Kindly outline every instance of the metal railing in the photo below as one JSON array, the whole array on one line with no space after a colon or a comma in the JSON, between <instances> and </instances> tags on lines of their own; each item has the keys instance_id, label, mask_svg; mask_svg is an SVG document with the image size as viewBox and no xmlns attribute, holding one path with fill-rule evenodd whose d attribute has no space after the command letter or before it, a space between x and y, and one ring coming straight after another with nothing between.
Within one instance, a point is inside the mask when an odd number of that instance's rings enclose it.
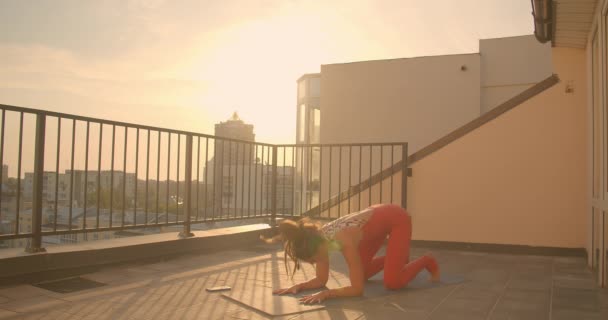
<instances>
[{"instance_id":1,"label":"metal railing","mask_svg":"<svg viewBox=\"0 0 608 320\"><path fill-rule=\"evenodd\" d=\"M264 218L274 225L277 217L313 216L317 218L333 219L377 202L399 203L406 207L407 167L407 143L277 145L226 138L185 131L161 128L6 105L0 105L1 114L0 141L0 164L16 165L16 176L9 178L4 167L0 174L2 193L0 200L0 241L23 238L31 238L26 250L30 252L43 251L42 238L49 236L176 226L183 226L181 237L192 236L192 224Z\"/></svg>"},{"instance_id":2,"label":"metal railing","mask_svg":"<svg viewBox=\"0 0 608 320\"><path fill-rule=\"evenodd\" d=\"M407 172L407 143L354 143L350 144L315 144L277 145L279 158L285 158L285 154L291 157L296 172L294 176L294 203L292 212L286 215L297 216L305 216L323 219L334 219L349 213L377 203L397 203L406 208ZM279 215L286 214L279 211Z\"/></svg>"}]
</instances>

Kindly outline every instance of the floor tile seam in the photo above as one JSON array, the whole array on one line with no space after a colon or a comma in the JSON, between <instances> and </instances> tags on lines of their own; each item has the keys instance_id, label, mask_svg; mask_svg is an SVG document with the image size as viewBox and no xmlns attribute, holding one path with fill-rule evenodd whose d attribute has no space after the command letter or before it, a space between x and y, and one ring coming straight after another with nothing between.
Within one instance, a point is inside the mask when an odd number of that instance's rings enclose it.
<instances>
[{"instance_id":1,"label":"floor tile seam","mask_svg":"<svg viewBox=\"0 0 608 320\"><path fill-rule=\"evenodd\" d=\"M496 301L492 307L489 311L486 317L486 320L489 320L499 303L500 301L504 296L512 279L512 275L509 275L509 277L507 281L506 281L502 291L497 298Z\"/></svg>"},{"instance_id":2,"label":"floor tile seam","mask_svg":"<svg viewBox=\"0 0 608 320\"><path fill-rule=\"evenodd\" d=\"M455 291L463 286L463 284L461 283L456 286L442 299L440 303L436 306L431 311L426 317L425 319L430 319L430 318L435 311L439 309L444 302L452 295Z\"/></svg>"}]
</instances>

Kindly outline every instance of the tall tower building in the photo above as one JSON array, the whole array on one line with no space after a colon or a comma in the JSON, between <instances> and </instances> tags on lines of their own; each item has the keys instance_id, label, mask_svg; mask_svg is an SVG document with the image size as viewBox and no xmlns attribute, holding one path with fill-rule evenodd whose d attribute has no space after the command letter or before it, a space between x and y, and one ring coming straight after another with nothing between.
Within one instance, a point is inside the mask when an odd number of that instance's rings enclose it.
<instances>
[{"instance_id":1,"label":"tall tower building","mask_svg":"<svg viewBox=\"0 0 608 320\"><path fill-rule=\"evenodd\" d=\"M230 164L243 164L243 160L247 164L252 163L255 158L254 151L252 148L252 144L238 142L226 141L218 139L215 146L215 155L217 163ZM215 125L215 136L225 138L254 142L255 141L254 126L251 124L247 124L239 118L238 114L234 112L231 118L224 122Z\"/></svg>"}]
</instances>

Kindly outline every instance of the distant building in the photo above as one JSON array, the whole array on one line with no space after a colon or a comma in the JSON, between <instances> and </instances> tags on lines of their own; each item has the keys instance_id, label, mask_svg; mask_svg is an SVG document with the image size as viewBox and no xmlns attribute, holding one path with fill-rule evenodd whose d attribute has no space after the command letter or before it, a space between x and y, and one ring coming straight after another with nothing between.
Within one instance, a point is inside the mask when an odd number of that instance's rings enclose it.
<instances>
[{"instance_id":1,"label":"distant building","mask_svg":"<svg viewBox=\"0 0 608 320\"><path fill-rule=\"evenodd\" d=\"M56 199L58 204L66 204L69 200L69 177L64 174L56 174L55 172L47 171L43 173L42 200L44 204L54 204ZM31 202L33 198L33 172L26 172L24 175L22 200L26 202Z\"/></svg>"},{"instance_id":2,"label":"distant building","mask_svg":"<svg viewBox=\"0 0 608 320\"><path fill-rule=\"evenodd\" d=\"M3 164L2 167L2 180L4 181L6 181L4 180L8 178L8 165Z\"/></svg>"},{"instance_id":3,"label":"distant building","mask_svg":"<svg viewBox=\"0 0 608 320\"><path fill-rule=\"evenodd\" d=\"M213 199L210 204L213 206L212 212L222 215L225 210L229 210L232 203L232 210L239 211L233 203L235 195L233 191L237 182L232 175L240 167L247 166L254 163L255 155L255 148L253 144L245 143L241 143L219 139L214 139L213 144L213 156L207 164L207 177L205 177L206 183L211 184L211 191L210 195ZM215 136L223 138L234 139L251 142L255 141L254 127L250 124L246 124L238 115L235 111L231 118L224 122L221 122L215 125ZM242 180L240 184L245 183Z\"/></svg>"},{"instance_id":4,"label":"distant building","mask_svg":"<svg viewBox=\"0 0 608 320\"><path fill-rule=\"evenodd\" d=\"M225 138L239 140L244 142L228 141L220 139L214 139L214 156L207 163L205 182L209 189L207 193L212 201L207 202L210 211L215 213L217 217L224 216L269 214L271 210L272 166L268 159L269 148L254 144L255 138L253 125L244 123L235 112L229 120L215 125L215 136ZM277 187L277 212L290 212L293 207L293 183L291 183L294 171L292 167L281 167L277 171L279 185Z\"/></svg>"},{"instance_id":5,"label":"distant building","mask_svg":"<svg viewBox=\"0 0 608 320\"><path fill-rule=\"evenodd\" d=\"M251 144L226 141L219 139L215 139L215 157L218 163L229 164L241 164L245 161L245 164L253 163L255 158L254 149ZM215 125L215 136L220 137L245 141L251 142L255 142L254 126L250 124L246 124L243 120L241 120L236 112L234 112L231 118L226 121Z\"/></svg>"},{"instance_id":6,"label":"distant building","mask_svg":"<svg viewBox=\"0 0 608 320\"><path fill-rule=\"evenodd\" d=\"M116 197L122 197L123 181L126 180L125 197L131 200L134 196L134 187L136 182L135 173L124 173L124 171L113 171L114 178L112 181L112 171L108 170L98 171L89 171L85 178L85 170L74 170L72 175L72 170L66 170L65 173L57 173L49 171L43 173L43 197L43 204L54 204L56 200L59 205L68 205L71 199L73 206L84 206L85 180L86 177L87 186L86 191L89 196L89 200L95 194L99 185L102 191L108 192L112 189L111 185L113 185L114 193ZM33 172L26 172L23 181L23 200L27 202L31 202L33 198ZM73 187L73 191L70 199L70 191Z\"/></svg>"}]
</instances>

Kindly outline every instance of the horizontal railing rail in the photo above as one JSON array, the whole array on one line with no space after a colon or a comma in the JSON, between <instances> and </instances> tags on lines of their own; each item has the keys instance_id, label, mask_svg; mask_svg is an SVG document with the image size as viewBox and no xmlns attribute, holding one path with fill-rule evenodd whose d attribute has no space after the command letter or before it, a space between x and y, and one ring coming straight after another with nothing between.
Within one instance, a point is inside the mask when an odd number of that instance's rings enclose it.
<instances>
[{"instance_id":1,"label":"horizontal railing rail","mask_svg":"<svg viewBox=\"0 0 608 320\"><path fill-rule=\"evenodd\" d=\"M30 252L44 251L43 242L56 243L102 238L112 232L139 229L143 232L158 232L177 227L181 237L192 237L192 228L209 222L240 221L255 219L268 219L273 226L276 218L312 216L332 219L377 202L394 202L406 205L407 143L271 144L220 137L211 135L0 104L1 117L0 130L0 184L2 191L0 202L0 245L25 238L29 239L26 250ZM6 164L16 173L9 177Z\"/></svg>"},{"instance_id":2,"label":"horizontal railing rail","mask_svg":"<svg viewBox=\"0 0 608 320\"><path fill-rule=\"evenodd\" d=\"M189 135L212 138L217 138L217 136L206 134L188 131L166 128L152 126L104 119L99 118L82 116L45 110L0 104L0 110L28 113L31 114L43 114L47 116L81 121L86 122L92 122L101 123L107 125L114 125L118 127L126 127L124 126L146 130L168 132L175 134ZM270 147L274 146L273 144L236 139L232 138L222 137L223 140L228 141L262 145Z\"/></svg>"}]
</instances>

